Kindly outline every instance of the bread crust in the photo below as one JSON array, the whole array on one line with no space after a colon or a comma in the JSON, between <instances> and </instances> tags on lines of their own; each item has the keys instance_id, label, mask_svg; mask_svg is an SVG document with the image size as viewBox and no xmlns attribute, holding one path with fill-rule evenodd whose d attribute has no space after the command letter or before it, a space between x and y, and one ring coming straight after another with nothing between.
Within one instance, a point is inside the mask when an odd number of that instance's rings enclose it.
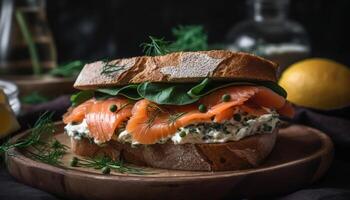
<instances>
[{"instance_id":1,"label":"bread crust","mask_svg":"<svg viewBox=\"0 0 350 200\"><path fill-rule=\"evenodd\" d=\"M175 145L170 142L164 144L144 145L133 147L129 144L122 144L112 140L102 147L89 142L87 139L77 140L72 139L72 149L75 154L83 156L93 157L101 154L106 155L114 159L122 159L129 163L138 165L158 168L195 171L217 171L238 170L250 168L258 166L269 154L272 150L274 146L278 129L276 129L271 133L253 135L238 141L233 142L206 144L185 144Z\"/></svg>"},{"instance_id":2,"label":"bread crust","mask_svg":"<svg viewBox=\"0 0 350 200\"><path fill-rule=\"evenodd\" d=\"M86 64L80 73L74 85L75 88L83 90L94 89L105 87L118 86L130 84L140 83L148 81L153 82L196 82L208 77L214 80L233 80L246 79L270 81L276 81L276 76L277 64L263 58L251 54L239 52L233 52L225 50L213 50L211 51L185 52L178 52L169 54L162 56L146 56L118 59L108 62L111 65L119 66L116 71L107 73L102 72L106 63L101 61Z\"/></svg>"}]
</instances>

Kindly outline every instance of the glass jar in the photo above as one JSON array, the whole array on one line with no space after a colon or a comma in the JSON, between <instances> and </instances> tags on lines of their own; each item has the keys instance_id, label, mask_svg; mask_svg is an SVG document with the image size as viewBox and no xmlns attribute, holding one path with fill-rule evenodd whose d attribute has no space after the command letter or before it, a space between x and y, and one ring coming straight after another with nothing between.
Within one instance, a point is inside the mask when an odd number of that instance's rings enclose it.
<instances>
[{"instance_id":1,"label":"glass jar","mask_svg":"<svg viewBox=\"0 0 350 200\"><path fill-rule=\"evenodd\" d=\"M33 74L38 75L56 66L56 52L54 42L46 20L45 4L45 0L1 0L0 21L0 75L29 75Z\"/></svg>"},{"instance_id":2,"label":"glass jar","mask_svg":"<svg viewBox=\"0 0 350 200\"><path fill-rule=\"evenodd\" d=\"M287 18L287 13L289 4L289 0L248 0L247 3L249 11L249 17L245 20L239 23L228 32L227 39L226 48L230 50L248 52L267 58L278 63L280 67L278 72L278 76L287 67L293 63L309 56L310 52L310 46L307 34L304 29L299 23L292 21Z\"/></svg>"},{"instance_id":3,"label":"glass jar","mask_svg":"<svg viewBox=\"0 0 350 200\"><path fill-rule=\"evenodd\" d=\"M3 89L4 92L8 98L10 106L16 115L18 115L20 112L21 105L19 100L18 98L19 90L18 92L18 87L14 84L10 82L6 81L0 80L0 88Z\"/></svg>"}]
</instances>

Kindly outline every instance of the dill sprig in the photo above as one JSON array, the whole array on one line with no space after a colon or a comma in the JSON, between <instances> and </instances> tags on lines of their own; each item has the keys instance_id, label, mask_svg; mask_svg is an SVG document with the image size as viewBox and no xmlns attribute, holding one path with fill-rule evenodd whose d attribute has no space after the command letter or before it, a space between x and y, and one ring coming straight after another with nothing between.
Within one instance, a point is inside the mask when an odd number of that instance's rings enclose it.
<instances>
[{"instance_id":1,"label":"dill sprig","mask_svg":"<svg viewBox=\"0 0 350 200\"><path fill-rule=\"evenodd\" d=\"M32 158L51 165L57 165L62 164L60 160L66 152L68 148L67 146L62 144L57 140L53 136L55 131L55 127L52 118L54 113L46 112L40 116L33 127L31 132L26 138L20 139L13 143L7 142L0 146L0 153L4 153L9 151L10 149L17 148L22 149Z\"/></svg>"},{"instance_id":2,"label":"dill sprig","mask_svg":"<svg viewBox=\"0 0 350 200\"><path fill-rule=\"evenodd\" d=\"M53 165L57 165L62 164L61 159L68 149L68 146L64 145L54 138L53 140L49 142L42 145L34 145L33 147L34 151L27 149L26 148L26 152L33 158L42 162Z\"/></svg>"},{"instance_id":3,"label":"dill sprig","mask_svg":"<svg viewBox=\"0 0 350 200\"><path fill-rule=\"evenodd\" d=\"M73 157L71 161L71 166L76 167L92 168L100 170L102 170L102 173L106 174L110 173L110 169L120 173L136 174L139 175L150 174L139 168L131 167L132 166L127 166L121 161L116 161L106 156L101 156L103 157L89 158L83 158Z\"/></svg>"},{"instance_id":4,"label":"dill sprig","mask_svg":"<svg viewBox=\"0 0 350 200\"><path fill-rule=\"evenodd\" d=\"M164 55L168 53L174 52L185 51L196 51L207 50L209 49L207 33L204 30L203 26L197 25L193 25L181 26L181 25L171 30L175 39L173 42L165 41L164 38L157 38L149 35L150 41L149 43L142 43L140 47L143 47L143 52L147 55L151 56L160 55Z\"/></svg>"},{"instance_id":5,"label":"dill sprig","mask_svg":"<svg viewBox=\"0 0 350 200\"><path fill-rule=\"evenodd\" d=\"M208 38L207 34L204 30L203 26L197 25L189 25L185 26L181 25L177 27L172 29L173 34L176 39L170 46L169 48L173 51L197 51L208 50Z\"/></svg>"},{"instance_id":6,"label":"dill sprig","mask_svg":"<svg viewBox=\"0 0 350 200\"><path fill-rule=\"evenodd\" d=\"M117 72L122 71L120 70L124 70L124 66L117 65L110 63L112 62L107 60L102 62L105 64L103 65L102 70L100 74L103 75L112 76Z\"/></svg>"},{"instance_id":7,"label":"dill sprig","mask_svg":"<svg viewBox=\"0 0 350 200\"><path fill-rule=\"evenodd\" d=\"M139 46L143 47L143 51L146 55L151 56L163 55L171 52L170 49L168 49L170 42L164 40L164 38L157 38L149 35L150 41L149 43L143 43Z\"/></svg>"},{"instance_id":8,"label":"dill sprig","mask_svg":"<svg viewBox=\"0 0 350 200\"><path fill-rule=\"evenodd\" d=\"M149 117L146 122L148 128L150 128L154 123L158 116L162 113L166 113L167 111L163 109L159 106L155 104L149 104L148 106L147 104L146 110L147 108L147 112L149 116Z\"/></svg>"},{"instance_id":9,"label":"dill sprig","mask_svg":"<svg viewBox=\"0 0 350 200\"><path fill-rule=\"evenodd\" d=\"M14 143L7 142L4 144L0 146L0 152L6 152L9 150L13 148L26 148L30 146L35 145L42 144L43 142L41 139L44 134L53 134L55 130L54 126L51 119L52 119L53 113L51 113L45 112L44 114L40 116L38 120L36 122L30 134L26 138L18 140Z\"/></svg>"},{"instance_id":10,"label":"dill sprig","mask_svg":"<svg viewBox=\"0 0 350 200\"><path fill-rule=\"evenodd\" d=\"M174 113L169 116L168 123L171 124L175 123L177 120L186 114L188 113L186 112L177 112L179 113Z\"/></svg>"},{"instance_id":11,"label":"dill sprig","mask_svg":"<svg viewBox=\"0 0 350 200\"><path fill-rule=\"evenodd\" d=\"M128 103L126 103L120 106L120 108L118 108L118 110L114 113L118 113L119 112L128 106L130 106L134 104L130 102Z\"/></svg>"}]
</instances>

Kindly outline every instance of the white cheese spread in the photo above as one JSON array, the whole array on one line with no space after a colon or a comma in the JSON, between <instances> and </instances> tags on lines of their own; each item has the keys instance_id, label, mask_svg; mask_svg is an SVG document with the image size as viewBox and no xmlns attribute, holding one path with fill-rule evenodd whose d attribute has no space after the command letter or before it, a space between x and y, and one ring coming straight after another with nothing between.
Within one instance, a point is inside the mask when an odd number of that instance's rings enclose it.
<instances>
[{"instance_id":1,"label":"white cheese spread","mask_svg":"<svg viewBox=\"0 0 350 200\"><path fill-rule=\"evenodd\" d=\"M177 132L172 136L160 139L157 143L164 143L170 140L175 144L196 143L222 143L230 141L236 141L255 134L267 134L272 132L276 127L279 121L278 114L274 113L265 114L258 117L247 115L237 114L230 120L220 123L203 123L193 124L185 127L179 128ZM65 130L67 134L75 139L79 140L84 137L86 138L90 138L88 127L84 119L80 124L71 124L66 125ZM120 142L125 143L130 143L134 146L140 144L132 139L132 135L127 132L124 127L118 130L119 135L115 139ZM95 143L100 144L101 142L94 140Z\"/></svg>"}]
</instances>

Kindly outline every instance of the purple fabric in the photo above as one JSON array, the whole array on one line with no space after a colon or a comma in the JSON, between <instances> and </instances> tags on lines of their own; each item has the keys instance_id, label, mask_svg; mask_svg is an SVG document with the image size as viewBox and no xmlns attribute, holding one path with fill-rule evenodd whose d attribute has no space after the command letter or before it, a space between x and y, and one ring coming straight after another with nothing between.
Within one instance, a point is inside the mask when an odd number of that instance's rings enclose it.
<instances>
[{"instance_id":1,"label":"purple fabric","mask_svg":"<svg viewBox=\"0 0 350 200\"><path fill-rule=\"evenodd\" d=\"M350 107L335 110L325 111L296 107L296 115L291 122L310 126L321 130L329 135L332 139L335 145L336 151L336 157L329 170L321 180L308 188L303 189L290 194L286 194L278 197L260 197L264 199L293 200L321 200L325 199L340 200L350 199L350 165L348 153L350 149ZM59 199L59 198L47 193L20 183L13 179L3 167L0 167L0 199L25 199L36 200L40 199L44 200ZM51 111L55 112L54 117L55 120L61 120L62 116L70 105L69 96L61 96L52 101L32 107L26 113L18 117L23 129L32 126L38 117L45 111Z\"/></svg>"}]
</instances>

